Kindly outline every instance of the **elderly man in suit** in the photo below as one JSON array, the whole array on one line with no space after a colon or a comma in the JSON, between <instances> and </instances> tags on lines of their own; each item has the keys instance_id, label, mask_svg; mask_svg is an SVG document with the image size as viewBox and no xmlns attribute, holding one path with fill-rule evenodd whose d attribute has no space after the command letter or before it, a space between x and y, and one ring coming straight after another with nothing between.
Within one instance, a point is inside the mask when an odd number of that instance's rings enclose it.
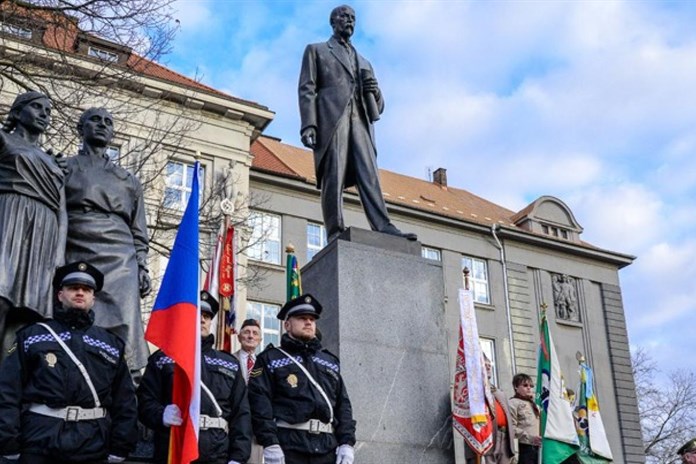
<instances>
[{"instance_id":1,"label":"elderly man in suit","mask_svg":"<svg viewBox=\"0 0 696 464\"><path fill-rule=\"evenodd\" d=\"M246 383L249 381L249 375L255 363L256 355L256 350L262 339L260 323L254 319L246 319L242 324L238 337L241 348L232 354L239 359L243 376ZM247 464L263 464L263 448L254 440L252 441L251 454Z\"/></svg>"},{"instance_id":2,"label":"elderly man in suit","mask_svg":"<svg viewBox=\"0 0 696 464\"><path fill-rule=\"evenodd\" d=\"M329 241L335 239L345 228L342 195L344 188L356 186L368 220L372 229L380 232L416 240L416 234L402 232L390 222L382 194L378 173L372 123L377 120L384 108L384 101L370 63L356 51L350 41L355 25L355 12L350 6L342 5L331 11L330 22L334 35L326 42L308 45L304 53L298 89L301 120L301 139L303 144L314 151L317 186L321 191L322 211Z\"/></svg>"}]
</instances>

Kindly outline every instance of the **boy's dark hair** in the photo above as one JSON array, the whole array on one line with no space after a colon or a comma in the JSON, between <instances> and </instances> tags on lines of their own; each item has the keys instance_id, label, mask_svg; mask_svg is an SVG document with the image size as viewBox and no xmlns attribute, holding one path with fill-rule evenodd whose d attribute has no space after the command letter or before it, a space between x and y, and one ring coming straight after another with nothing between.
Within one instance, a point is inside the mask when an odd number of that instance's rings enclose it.
<instances>
[{"instance_id":1,"label":"boy's dark hair","mask_svg":"<svg viewBox=\"0 0 696 464\"><path fill-rule=\"evenodd\" d=\"M533 384L533 380L532 379L528 374L523 373L519 373L514 376L512 381L514 389L521 385L525 383L528 383Z\"/></svg>"}]
</instances>

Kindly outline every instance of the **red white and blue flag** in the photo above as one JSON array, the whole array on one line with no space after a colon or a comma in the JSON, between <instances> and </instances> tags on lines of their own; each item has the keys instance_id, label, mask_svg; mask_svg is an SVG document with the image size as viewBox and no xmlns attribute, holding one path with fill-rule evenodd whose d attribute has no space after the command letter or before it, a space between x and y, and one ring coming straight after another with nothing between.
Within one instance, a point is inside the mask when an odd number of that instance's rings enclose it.
<instances>
[{"instance_id":1,"label":"red white and blue flag","mask_svg":"<svg viewBox=\"0 0 696 464\"><path fill-rule=\"evenodd\" d=\"M198 216L199 194L198 174L201 166L196 161L192 185L192 190L178 231L167 267L151 315L145 336L146 340L157 346L175 362L172 396L172 402L180 407L184 424L171 427L169 450L169 464L188 464L198 458L198 443L200 412L200 380L201 358L200 345L199 262L199 220Z\"/></svg>"}]
</instances>

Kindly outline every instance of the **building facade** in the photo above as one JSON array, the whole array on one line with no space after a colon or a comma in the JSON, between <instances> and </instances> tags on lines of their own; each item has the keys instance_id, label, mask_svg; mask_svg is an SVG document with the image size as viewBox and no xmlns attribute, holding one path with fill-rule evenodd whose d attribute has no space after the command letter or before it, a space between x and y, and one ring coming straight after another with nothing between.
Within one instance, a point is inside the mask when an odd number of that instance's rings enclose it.
<instances>
[{"instance_id":1,"label":"building facade","mask_svg":"<svg viewBox=\"0 0 696 464\"><path fill-rule=\"evenodd\" d=\"M312 155L307 151L261 135L274 113L262 105L225 94L140 57L132 50L71 31L72 42L55 42L56 32L39 21L13 23L12 16L3 16L0 40L3 57L34 57L37 68L69 59L72 72L93 72L98 69L105 77L105 92L87 94L70 110L75 122L80 109L103 105L116 116L116 137L110 151L115 160L136 173L144 183L151 243L150 268L156 284L166 266L169 247L190 191L193 161L200 160L204 168L204 213L211 215L205 226L202 254L208 257L220 218L219 199L229 197L235 205L234 221L239 224L238 278L246 283L237 285L237 321L253 316L261 321L265 343L277 343L282 328L275 315L285 301L285 245L293 243L300 263L307 263L326 244ZM403 230L418 233L424 259L440 260L443 270L446 316L450 330L449 346L457 347L458 297L463 267L470 269L482 346L494 363L494 382L512 395L511 379L515 372L535 374L540 306L548 304L549 321L569 388L578 383L576 353L581 352L595 370L598 395L615 462L640 463L644 461L618 270L630 264L634 257L598 248L581 240L582 228L571 211L559 198L541 197L519 212L511 211L447 183L445 169L436 170L433 181L425 181L381 170L382 190L394 223ZM345 193L346 224L369 229L354 189ZM76 136L69 125L57 128L51 144L67 155L77 152ZM0 106L6 110L21 88L7 80L0 90ZM63 93L81 90L68 79L61 82ZM154 299L143 300L143 316L146 321ZM456 352L454 348L449 357L453 373ZM46 89L55 89L55 83L46 82ZM456 443L457 455L461 456L461 442ZM104 60L114 63L105 71Z\"/></svg>"},{"instance_id":2,"label":"building facade","mask_svg":"<svg viewBox=\"0 0 696 464\"><path fill-rule=\"evenodd\" d=\"M546 303L551 333L555 340L567 387L575 390L579 382L577 352L581 353L594 369L601 410L615 462L638 463L644 460L618 270L632 263L634 257L595 247L581 240L582 228L569 208L559 199L543 196L516 213L461 189L447 185L446 170L438 169L430 182L408 177L384 170L380 171L382 189L393 221L401 230L418 233L423 258L441 261L445 286L445 306L451 347L457 346L459 315L457 292L462 286L463 268L469 268L482 347L494 363L494 379L497 385L512 396L511 376L520 371L536 376L536 355L539 337L539 309ZM253 195L264 198L259 213L274 230L250 263L266 270L266 286L262 289L249 289L248 304L267 322L285 300L284 246L291 242L301 263L309 262L326 242L311 152L262 135L252 146L253 163L250 175L250 188ZM345 196L346 224L369 229L355 190L349 190ZM277 338L276 326L267 326L265 343ZM449 355L453 375L456 352L454 347ZM461 442L457 444L457 455L461 457Z\"/></svg>"}]
</instances>

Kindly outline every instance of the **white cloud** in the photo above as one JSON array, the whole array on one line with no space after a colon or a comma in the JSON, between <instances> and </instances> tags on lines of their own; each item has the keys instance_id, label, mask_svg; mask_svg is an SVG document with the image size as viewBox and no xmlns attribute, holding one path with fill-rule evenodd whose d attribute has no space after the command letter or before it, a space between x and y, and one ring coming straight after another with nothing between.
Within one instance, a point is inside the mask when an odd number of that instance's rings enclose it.
<instances>
[{"instance_id":1,"label":"white cloud","mask_svg":"<svg viewBox=\"0 0 696 464\"><path fill-rule=\"evenodd\" d=\"M174 16L180 23L181 30L184 34L189 33L210 24L213 20L213 14L211 10L214 6L211 1L201 0L180 0L172 4L175 11Z\"/></svg>"},{"instance_id":2,"label":"white cloud","mask_svg":"<svg viewBox=\"0 0 696 464\"><path fill-rule=\"evenodd\" d=\"M647 248L635 264L625 271L624 294L628 321L632 342L648 347L655 359L671 368L677 367L675 361L679 360L679 367L696 369L696 359L683 354L693 352L692 320L696 307L696 287L692 284L696 278L696 239L691 237L687 240L675 243L659 242Z\"/></svg>"},{"instance_id":3,"label":"white cloud","mask_svg":"<svg viewBox=\"0 0 696 464\"><path fill-rule=\"evenodd\" d=\"M628 183L626 184L599 186L577 191L568 197L568 203L585 230L583 239L601 247L627 253L637 254L661 238L667 224L662 201L657 194L641 185Z\"/></svg>"}]
</instances>

